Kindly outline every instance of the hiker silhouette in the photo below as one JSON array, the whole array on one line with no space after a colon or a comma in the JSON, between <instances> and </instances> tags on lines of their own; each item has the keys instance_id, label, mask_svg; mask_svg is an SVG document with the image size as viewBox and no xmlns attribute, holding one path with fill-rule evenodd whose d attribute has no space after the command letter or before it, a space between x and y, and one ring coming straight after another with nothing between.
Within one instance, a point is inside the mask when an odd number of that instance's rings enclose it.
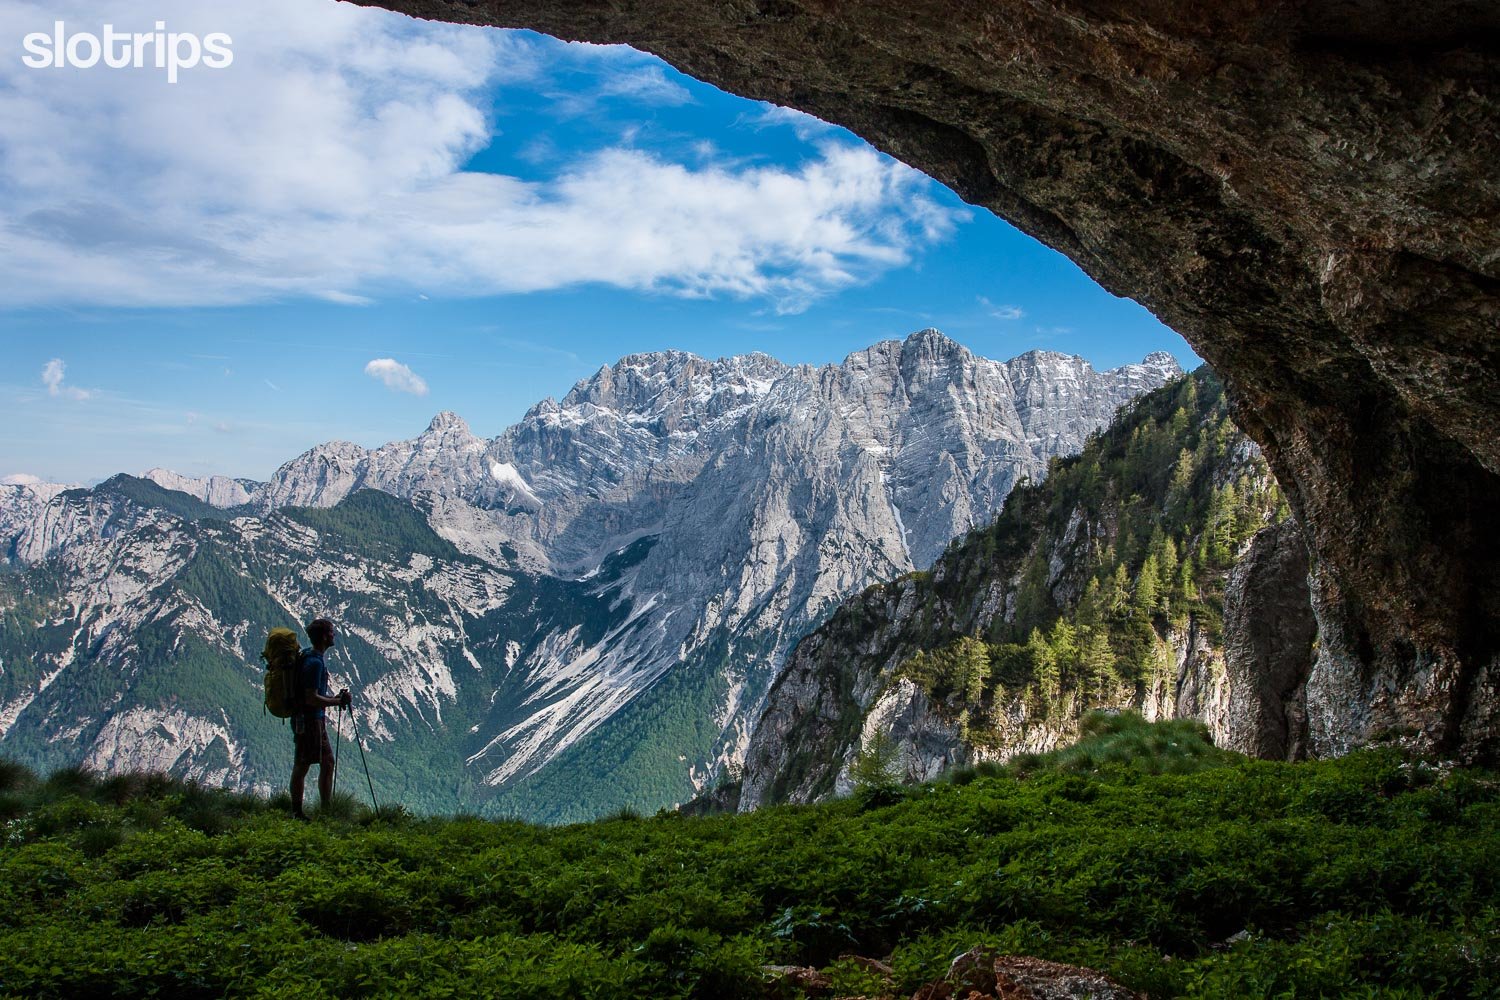
<instances>
[{"instance_id":1,"label":"hiker silhouette","mask_svg":"<svg viewBox=\"0 0 1500 1000\"><path fill-rule=\"evenodd\" d=\"M331 800L335 777L335 758L327 735L326 710L330 707L348 708L352 699L349 689L341 689L337 695L330 695L328 672L323 654L337 643L337 631L332 621L326 618L317 618L307 625L306 632L313 646L302 654L298 672L302 709L291 717L294 745L294 760L290 784L293 817L307 819L303 806L306 774L312 766L319 766L318 788L321 806L326 810Z\"/></svg>"}]
</instances>

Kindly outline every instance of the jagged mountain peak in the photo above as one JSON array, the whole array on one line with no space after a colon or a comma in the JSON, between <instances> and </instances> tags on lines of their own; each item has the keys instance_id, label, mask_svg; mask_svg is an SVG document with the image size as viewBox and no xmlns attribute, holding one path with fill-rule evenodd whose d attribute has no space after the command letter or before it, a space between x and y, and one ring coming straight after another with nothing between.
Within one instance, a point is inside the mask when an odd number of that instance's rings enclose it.
<instances>
[{"instance_id":1,"label":"jagged mountain peak","mask_svg":"<svg viewBox=\"0 0 1500 1000\"><path fill-rule=\"evenodd\" d=\"M1110 369L1095 369L1091 362L1081 356L1037 348L1022 353L1009 360L1006 365L1013 370L1034 371L1059 368L1063 366L1087 368L1092 371L1102 371L1107 374L1128 374L1140 371L1150 372L1164 378L1174 378L1184 373L1173 355L1164 351L1151 352L1138 362L1132 362Z\"/></svg>"},{"instance_id":2,"label":"jagged mountain peak","mask_svg":"<svg viewBox=\"0 0 1500 1000\"><path fill-rule=\"evenodd\" d=\"M553 397L549 395L534 403L525 413L522 418L521 425L536 421L547 415L555 415L561 411L561 404Z\"/></svg>"},{"instance_id":3,"label":"jagged mountain peak","mask_svg":"<svg viewBox=\"0 0 1500 1000\"><path fill-rule=\"evenodd\" d=\"M445 410L440 412L433 417L425 433L427 435L436 435L459 434L472 437L472 432L466 421L460 416L454 412Z\"/></svg>"},{"instance_id":4,"label":"jagged mountain peak","mask_svg":"<svg viewBox=\"0 0 1500 1000\"><path fill-rule=\"evenodd\" d=\"M1175 378L1185 373L1174 356L1164 351L1156 351L1145 356L1141 361L1120 366L1112 371L1122 374L1141 372L1168 379Z\"/></svg>"},{"instance_id":5,"label":"jagged mountain peak","mask_svg":"<svg viewBox=\"0 0 1500 1000\"><path fill-rule=\"evenodd\" d=\"M901 342L904 350L922 350L942 354L950 354L966 356L973 356L971 351L935 327L927 327L912 333Z\"/></svg>"},{"instance_id":6,"label":"jagged mountain peak","mask_svg":"<svg viewBox=\"0 0 1500 1000\"><path fill-rule=\"evenodd\" d=\"M334 439L312 447L301 455L281 467L285 469L297 463L306 461L356 459L361 458L369 453L369 449L356 443L341 439Z\"/></svg>"},{"instance_id":7,"label":"jagged mountain peak","mask_svg":"<svg viewBox=\"0 0 1500 1000\"><path fill-rule=\"evenodd\" d=\"M936 328L929 327L913 332L903 339L891 338L877 342L869 347L855 351L845 357L845 364L873 356L917 355L974 357L971 351Z\"/></svg>"},{"instance_id":8,"label":"jagged mountain peak","mask_svg":"<svg viewBox=\"0 0 1500 1000\"><path fill-rule=\"evenodd\" d=\"M613 365L602 366L593 376L577 383L558 405L533 407L527 416L569 423L604 417L638 425L643 421L657 423L660 433L693 431L764 396L774 383L792 369L764 353L732 356L711 361L689 352L673 350L625 356Z\"/></svg>"},{"instance_id":9,"label":"jagged mountain peak","mask_svg":"<svg viewBox=\"0 0 1500 1000\"><path fill-rule=\"evenodd\" d=\"M1032 348L1010 359L1006 364L1013 367L1022 366L1031 368L1068 363L1089 365L1081 356L1038 348Z\"/></svg>"},{"instance_id":10,"label":"jagged mountain peak","mask_svg":"<svg viewBox=\"0 0 1500 1000\"><path fill-rule=\"evenodd\" d=\"M593 376L577 383L560 404L564 409L588 403L618 409L650 404L654 401L697 395L725 386L764 390L772 380L789 370L788 366L767 354L756 352L711 360L680 349L626 355L612 365L602 366Z\"/></svg>"}]
</instances>

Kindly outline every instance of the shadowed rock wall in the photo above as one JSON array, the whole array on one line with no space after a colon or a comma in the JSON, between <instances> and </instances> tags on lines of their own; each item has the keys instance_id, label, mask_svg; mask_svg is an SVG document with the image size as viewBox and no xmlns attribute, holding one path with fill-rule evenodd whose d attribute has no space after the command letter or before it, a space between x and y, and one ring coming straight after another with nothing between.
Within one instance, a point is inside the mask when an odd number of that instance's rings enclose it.
<instances>
[{"instance_id":1,"label":"shadowed rock wall","mask_svg":"<svg viewBox=\"0 0 1500 1000\"><path fill-rule=\"evenodd\" d=\"M1500 740L1500 543L1492 524L1500 504L1500 115L1500 6L1488 2L1084 0L793 2L390 0L381 6L448 21L532 28L564 38L633 44L724 90L792 106L845 126L1068 255L1107 289L1140 301L1181 334L1224 377L1240 423L1263 447L1307 532L1317 562L1314 601L1322 637L1307 695L1313 749L1333 752L1393 725L1446 752L1493 757Z\"/></svg>"},{"instance_id":2,"label":"shadowed rock wall","mask_svg":"<svg viewBox=\"0 0 1500 1000\"><path fill-rule=\"evenodd\" d=\"M1307 549L1298 524L1290 519L1262 530L1253 538L1248 551L1231 573L1224 598L1224 659L1230 693L1224 739L1217 742L1229 749L1265 759L1298 760L1307 754L1306 686L1312 666L1318 628L1310 601Z\"/></svg>"}]
</instances>

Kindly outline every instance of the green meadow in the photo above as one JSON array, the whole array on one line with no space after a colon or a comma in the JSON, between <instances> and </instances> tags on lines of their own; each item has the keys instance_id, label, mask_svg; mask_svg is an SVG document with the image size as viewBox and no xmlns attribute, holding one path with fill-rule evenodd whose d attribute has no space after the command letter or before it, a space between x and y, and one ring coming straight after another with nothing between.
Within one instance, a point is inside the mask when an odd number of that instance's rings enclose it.
<instances>
[{"instance_id":1,"label":"green meadow","mask_svg":"<svg viewBox=\"0 0 1500 1000\"><path fill-rule=\"evenodd\" d=\"M419 818L391 806L374 813L342 795L312 824L289 821L285 801L240 797L152 775L103 778L68 769L43 779L16 765L0 766L0 996L658 998L767 996L764 965L795 964L824 968L841 996L903 996L943 974L952 957L977 945L1100 969L1152 996L1496 996L1500 989L1500 788L1493 774L1412 758L1389 746L1304 765L1254 761L1213 749L1196 723L1149 724L1127 715L1090 717L1078 746L909 788L883 781L879 762L862 761L860 790L846 800L737 815L625 814L580 826L546 827L465 817ZM885 980L848 956L883 958L895 972Z\"/></svg>"}]
</instances>

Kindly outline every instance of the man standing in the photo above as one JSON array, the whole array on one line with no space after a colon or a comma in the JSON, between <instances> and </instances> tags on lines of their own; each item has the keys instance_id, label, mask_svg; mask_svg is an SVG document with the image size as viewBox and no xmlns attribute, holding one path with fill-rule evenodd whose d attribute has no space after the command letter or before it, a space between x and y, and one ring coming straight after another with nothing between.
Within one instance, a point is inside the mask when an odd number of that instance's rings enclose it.
<instances>
[{"instance_id":1,"label":"man standing","mask_svg":"<svg viewBox=\"0 0 1500 1000\"><path fill-rule=\"evenodd\" d=\"M334 624L328 618L317 618L306 626L306 632L312 643L312 649L303 653L298 680L304 708L292 717L295 751L290 790L294 817L301 820L308 819L303 810L305 779L309 767L317 764L320 770L318 785L321 806L326 809L330 802L334 780L334 757L326 732L326 708L331 707L347 707L351 701L349 689L342 689L336 697L329 694L329 677L323 653L337 643Z\"/></svg>"}]
</instances>

